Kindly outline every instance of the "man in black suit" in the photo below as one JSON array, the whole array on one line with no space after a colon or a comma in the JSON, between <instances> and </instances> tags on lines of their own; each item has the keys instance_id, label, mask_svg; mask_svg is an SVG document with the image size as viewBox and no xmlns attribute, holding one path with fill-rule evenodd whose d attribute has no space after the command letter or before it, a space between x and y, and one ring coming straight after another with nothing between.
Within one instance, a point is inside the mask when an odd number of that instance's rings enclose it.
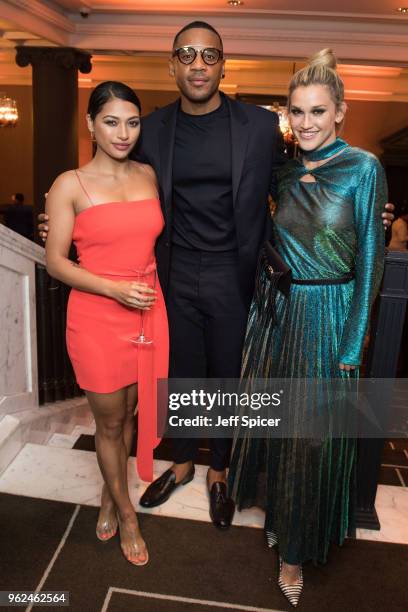
<instances>
[{"instance_id":1,"label":"man in black suit","mask_svg":"<svg viewBox=\"0 0 408 612\"><path fill-rule=\"evenodd\" d=\"M218 88L224 73L223 47L219 34L207 23L194 22L181 29L174 41L170 69L180 91L180 100L144 118L137 156L153 166L158 176L166 225L157 245L158 274L166 299L170 331L170 378L239 378L241 354L259 250L268 233L270 218L267 194L274 194L277 168L285 161L283 145L276 114L226 97ZM177 486L192 481L198 440L173 439L174 465L148 487L139 502L145 507L152 507L165 502ZM231 446L231 440L212 439L207 483L210 496L210 516L217 527L226 528L231 524L234 507L226 492L226 476Z\"/></svg>"}]
</instances>

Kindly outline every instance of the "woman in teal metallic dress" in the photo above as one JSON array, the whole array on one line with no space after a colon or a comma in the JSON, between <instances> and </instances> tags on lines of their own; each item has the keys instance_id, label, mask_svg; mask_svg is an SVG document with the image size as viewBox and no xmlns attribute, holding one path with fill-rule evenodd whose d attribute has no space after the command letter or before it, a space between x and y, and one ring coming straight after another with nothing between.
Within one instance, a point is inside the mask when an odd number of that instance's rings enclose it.
<instances>
[{"instance_id":1,"label":"woman in teal metallic dress","mask_svg":"<svg viewBox=\"0 0 408 612\"><path fill-rule=\"evenodd\" d=\"M343 84L336 71L336 60L330 50L323 50L306 67L294 75L289 90L289 115L292 129L302 149L302 157L289 161L281 173L272 241L279 254L291 268L293 280L288 298L278 291L276 299L276 323L259 315L267 304L252 303L244 348L242 371L242 379L265 378L350 378L357 377L372 303L378 290L383 273L384 239L381 212L387 200L385 176L381 165L375 156L363 150L352 147L336 136L346 111ZM352 524L353 481L357 441L346 436L334 438L328 435L319 441L299 437L259 439L241 429L234 439L229 478L231 494L240 509L260 504L266 511L265 527L269 543L278 545L280 560L279 586L292 605L297 605L303 585L301 564L308 561L325 563L331 542L342 543Z\"/></svg>"}]
</instances>

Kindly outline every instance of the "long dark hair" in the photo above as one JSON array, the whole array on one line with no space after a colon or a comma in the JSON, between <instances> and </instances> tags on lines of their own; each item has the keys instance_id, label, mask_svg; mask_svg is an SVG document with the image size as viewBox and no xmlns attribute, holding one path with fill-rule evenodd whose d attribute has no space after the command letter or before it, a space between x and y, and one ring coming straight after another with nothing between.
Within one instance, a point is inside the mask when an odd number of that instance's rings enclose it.
<instances>
[{"instance_id":1,"label":"long dark hair","mask_svg":"<svg viewBox=\"0 0 408 612\"><path fill-rule=\"evenodd\" d=\"M141 104L139 99L135 92L128 86L122 82L112 81L106 81L101 83L93 90L89 99L87 112L92 120L92 122L101 110L105 103L114 98L117 98L131 103L135 105L141 114Z\"/></svg>"}]
</instances>

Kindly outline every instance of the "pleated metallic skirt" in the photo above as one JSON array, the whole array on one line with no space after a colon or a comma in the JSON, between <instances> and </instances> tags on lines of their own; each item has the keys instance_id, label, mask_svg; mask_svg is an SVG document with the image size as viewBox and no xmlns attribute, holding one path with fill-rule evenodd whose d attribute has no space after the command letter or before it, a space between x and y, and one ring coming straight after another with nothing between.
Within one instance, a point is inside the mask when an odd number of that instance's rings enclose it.
<instances>
[{"instance_id":1,"label":"pleated metallic skirt","mask_svg":"<svg viewBox=\"0 0 408 612\"><path fill-rule=\"evenodd\" d=\"M329 435L306 439L295 435L290 438L256 438L248 431L237 430L234 440L229 475L230 492L239 509L258 506L265 510L265 529L277 534L279 553L287 563L298 564L309 560L325 563L331 542L342 543L348 531L354 528L356 440L347 436L333 437ZM258 378L319 379L357 377L358 371L347 373L340 370L337 357L343 329L353 294L354 281L342 285L292 286L287 299L278 290L276 302L276 324L272 326L268 314L267 294L252 303L243 353L242 380ZM301 413L289 415L295 423L307 419L308 403L287 408Z\"/></svg>"}]
</instances>

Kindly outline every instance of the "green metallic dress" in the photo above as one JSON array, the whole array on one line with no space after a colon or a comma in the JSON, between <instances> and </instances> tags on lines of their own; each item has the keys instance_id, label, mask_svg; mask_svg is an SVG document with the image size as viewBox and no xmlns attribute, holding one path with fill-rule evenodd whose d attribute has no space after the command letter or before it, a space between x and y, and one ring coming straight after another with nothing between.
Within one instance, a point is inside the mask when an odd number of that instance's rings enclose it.
<instances>
[{"instance_id":1,"label":"green metallic dress","mask_svg":"<svg viewBox=\"0 0 408 612\"><path fill-rule=\"evenodd\" d=\"M339 369L339 364L360 365L372 302L378 291L383 272L384 236L381 214L387 199L384 171L376 157L337 138L320 159L327 159L336 149L339 153L312 171L306 169L301 160L290 160L281 172L273 232L273 244L290 267L294 279L338 279L354 272L354 280L340 284L310 285L291 285L288 299L277 290L275 324L259 315L259 306L254 300L251 306L243 354L242 379L262 378L319 379L358 376L358 370L347 373ZM249 432L238 429L234 438L229 477L230 493L240 509L256 505L266 509L265 529L276 536L281 557L288 563L299 564L309 560L325 562L331 541L341 544L352 525L356 444L355 439L326 437L318 442L298 437L257 439ZM312 175L316 182L302 182L304 175Z\"/></svg>"}]
</instances>

